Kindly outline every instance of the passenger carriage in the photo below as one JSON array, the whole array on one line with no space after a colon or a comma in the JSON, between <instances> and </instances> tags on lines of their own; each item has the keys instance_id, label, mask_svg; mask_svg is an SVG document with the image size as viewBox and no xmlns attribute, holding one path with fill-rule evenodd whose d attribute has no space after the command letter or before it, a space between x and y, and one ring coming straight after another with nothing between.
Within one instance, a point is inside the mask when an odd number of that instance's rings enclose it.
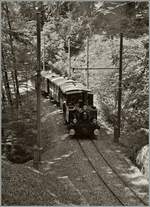
<instances>
[{"instance_id":1,"label":"passenger carriage","mask_svg":"<svg viewBox=\"0 0 150 207\"><path fill-rule=\"evenodd\" d=\"M41 90L43 95L47 96L49 93L49 78L53 76L54 74L52 72L48 71L42 71L41 74Z\"/></svg>"},{"instance_id":2,"label":"passenger carriage","mask_svg":"<svg viewBox=\"0 0 150 207\"><path fill-rule=\"evenodd\" d=\"M62 77L56 77L52 79L51 80L51 90L53 91L52 98L53 98L55 102L59 103L59 82L66 80Z\"/></svg>"},{"instance_id":3,"label":"passenger carriage","mask_svg":"<svg viewBox=\"0 0 150 207\"><path fill-rule=\"evenodd\" d=\"M56 91L54 81L55 80L60 77L58 74L54 74L56 75L49 78L49 95L51 99L55 100L54 97L56 97L55 94L55 92L56 94L55 89Z\"/></svg>"}]
</instances>

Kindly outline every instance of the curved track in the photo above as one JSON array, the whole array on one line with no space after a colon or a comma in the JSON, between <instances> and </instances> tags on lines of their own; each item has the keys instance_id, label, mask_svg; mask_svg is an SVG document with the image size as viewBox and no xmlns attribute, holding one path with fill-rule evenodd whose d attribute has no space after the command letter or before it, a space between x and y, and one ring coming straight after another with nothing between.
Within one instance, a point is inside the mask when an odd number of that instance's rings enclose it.
<instances>
[{"instance_id":1,"label":"curved track","mask_svg":"<svg viewBox=\"0 0 150 207\"><path fill-rule=\"evenodd\" d=\"M125 182L123 178L119 175L115 169L104 156L103 153L101 153L95 142L96 141L91 140L91 141L93 144L95 148L99 154L104 160L107 164L112 170L119 178L124 184L124 185L130 189L130 191L132 191L132 192L137 198L137 199L141 200L139 201L145 205L146 205L148 204L144 202L146 201L144 201L138 196L134 190L131 190L133 189L126 183L128 182Z\"/></svg>"},{"instance_id":2,"label":"curved track","mask_svg":"<svg viewBox=\"0 0 150 207\"><path fill-rule=\"evenodd\" d=\"M130 187L117 172L115 169L104 156L97 146L94 140L83 140L77 139L77 141L84 155L87 159L89 163L99 178L109 190L122 206L129 205L130 205L130 198L132 197L131 205L146 205L148 204L144 202ZM118 180L119 184L117 185L120 185L122 190L116 190L116 189L113 185L115 183L115 179L116 179L116 183ZM106 174L109 168L112 174L113 174L112 181L112 185L111 182L111 178L108 176L103 175ZM100 168L102 169L103 168L102 172L99 167L102 162L107 166L107 171L104 170L104 167ZM123 190L126 189L129 193L130 194L129 197L125 198L124 195ZM94 153L95 157L91 155ZM109 179L106 178L108 177ZM115 178L114 180L113 177ZM97 156L97 160L96 158Z\"/></svg>"},{"instance_id":3,"label":"curved track","mask_svg":"<svg viewBox=\"0 0 150 207\"><path fill-rule=\"evenodd\" d=\"M87 159L89 163L92 167L94 171L95 171L97 175L104 184L109 190L113 195L119 202L120 204L124 206L124 204L115 194L111 189L107 183L105 181L97 170L88 156L82 146L79 140L78 139L78 143L83 153Z\"/></svg>"}]
</instances>

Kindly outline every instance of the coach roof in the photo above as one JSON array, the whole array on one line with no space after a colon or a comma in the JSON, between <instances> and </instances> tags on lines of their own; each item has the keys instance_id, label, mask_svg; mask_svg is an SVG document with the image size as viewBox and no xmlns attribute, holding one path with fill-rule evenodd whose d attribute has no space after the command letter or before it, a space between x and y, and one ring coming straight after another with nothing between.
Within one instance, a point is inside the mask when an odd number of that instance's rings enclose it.
<instances>
[{"instance_id":1,"label":"coach roof","mask_svg":"<svg viewBox=\"0 0 150 207\"><path fill-rule=\"evenodd\" d=\"M63 77L57 77L53 79L52 78L52 82L56 85L59 86L60 84L65 82L67 80Z\"/></svg>"},{"instance_id":2,"label":"coach roof","mask_svg":"<svg viewBox=\"0 0 150 207\"><path fill-rule=\"evenodd\" d=\"M81 91L79 92L85 91L89 92L91 91L87 89L83 84L73 81L71 82L65 83L60 86L61 90L63 93L67 93L73 91L79 91L77 92Z\"/></svg>"},{"instance_id":3,"label":"coach roof","mask_svg":"<svg viewBox=\"0 0 150 207\"><path fill-rule=\"evenodd\" d=\"M58 74L53 73L50 71L41 71L41 75L42 77L50 80L54 78L58 77Z\"/></svg>"}]
</instances>

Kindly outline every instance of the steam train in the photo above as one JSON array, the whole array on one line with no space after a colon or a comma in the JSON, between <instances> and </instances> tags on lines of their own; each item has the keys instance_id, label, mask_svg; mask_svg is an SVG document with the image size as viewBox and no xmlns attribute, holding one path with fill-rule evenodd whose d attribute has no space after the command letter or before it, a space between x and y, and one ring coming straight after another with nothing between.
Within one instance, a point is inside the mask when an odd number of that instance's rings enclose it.
<instances>
[{"instance_id":1,"label":"steam train","mask_svg":"<svg viewBox=\"0 0 150 207\"><path fill-rule=\"evenodd\" d=\"M74 136L97 137L99 133L99 128L100 128L97 122L97 110L95 106L93 106L93 95L89 89L88 89L82 84L78 82L71 79L69 79L53 73L49 71L42 71L41 74L41 92L45 95L49 96L49 98L54 100L60 107L63 111L64 119L69 131L69 136Z\"/></svg>"}]
</instances>

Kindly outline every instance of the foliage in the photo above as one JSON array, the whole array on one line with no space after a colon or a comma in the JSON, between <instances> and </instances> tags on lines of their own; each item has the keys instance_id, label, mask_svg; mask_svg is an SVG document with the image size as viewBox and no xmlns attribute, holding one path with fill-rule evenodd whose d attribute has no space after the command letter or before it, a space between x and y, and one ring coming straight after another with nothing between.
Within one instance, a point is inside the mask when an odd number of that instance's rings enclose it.
<instances>
[{"instance_id":1,"label":"foliage","mask_svg":"<svg viewBox=\"0 0 150 207\"><path fill-rule=\"evenodd\" d=\"M137 164L140 168L142 172L149 181L149 145L147 145L143 147L138 154L136 161Z\"/></svg>"},{"instance_id":2,"label":"foliage","mask_svg":"<svg viewBox=\"0 0 150 207\"><path fill-rule=\"evenodd\" d=\"M91 36L95 33L104 32L109 33L116 33L120 32L120 24L122 28L129 28L131 34L133 29L137 35L137 30L139 15L141 20L140 25L142 24L142 30L140 34L147 32L148 6L146 2L137 3L133 2L134 3L120 2L88 2L62 2L21 2L7 3L10 11L10 18L12 26L12 30L11 32L14 40L15 48L17 54L16 56L19 62L22 57L21 53L24 49L24 53L32 53L32 60L26 56L24 63L29 61L29 65L35 65L36 57L36 8L38 6L41 13L41 27L43 31L42 42L45 35L45 62L49 69L53 65L54 69L57 65L60 71L65 70L60 65L66 65L68 49L68 36L71 40L71 55L77 55L84 49L84 42L88 34ZM3 25L2 30L3 46L8 54L10 50L9 42L7 37L10 31L8 29L5 18L5 13L3 7L4 2L2 5L2 19ZM26 70L22 60L18 65L18 70ZM7 59L9 63L11 59L10 54ZM135 11L131 13L130 6ZM121 29L122 32L127 32Z\"/></svg>"},{"instance_id":3,"label":"foliage","mask_svg":"<svg viewBox=\"0 0 150 207\"><path fill-rule=\"evenodd\" d=\"M147 36L134 40L124 39L123 65L122 101L122 114L123 128L125 129L136 130L142 127L144 128L148 128L148 75L147 48L145 48L145 42L149 43L148 42ZM108 79L104 81L104 89L102 94L100 94L103 98L103 104L108 107L110 111L112 111L115 115L117 112L117 104L116 104L118 82L116 81L118 78L118 72L113 72ZM113 63L118 66L119 57L118 56L118 45L113 43L112 53ZM111 83L111 89L107 82Z\"/></svg>"},{"instance_id":4,"label":"foliage","mask_svg":"<svg viewBox=\"0 0 150 207\"><path fill-rule=\"evenodd\" d=\"M101 2L96 4L96 14L94 20L95 29L95 33L101 33L104 31L108 34L116 34L121 32L125 34L129 37L132 38L136 38L144 34L144 33L148 33L148 2L107 2L101 3Z\"/></svg>"}]
</instances>

